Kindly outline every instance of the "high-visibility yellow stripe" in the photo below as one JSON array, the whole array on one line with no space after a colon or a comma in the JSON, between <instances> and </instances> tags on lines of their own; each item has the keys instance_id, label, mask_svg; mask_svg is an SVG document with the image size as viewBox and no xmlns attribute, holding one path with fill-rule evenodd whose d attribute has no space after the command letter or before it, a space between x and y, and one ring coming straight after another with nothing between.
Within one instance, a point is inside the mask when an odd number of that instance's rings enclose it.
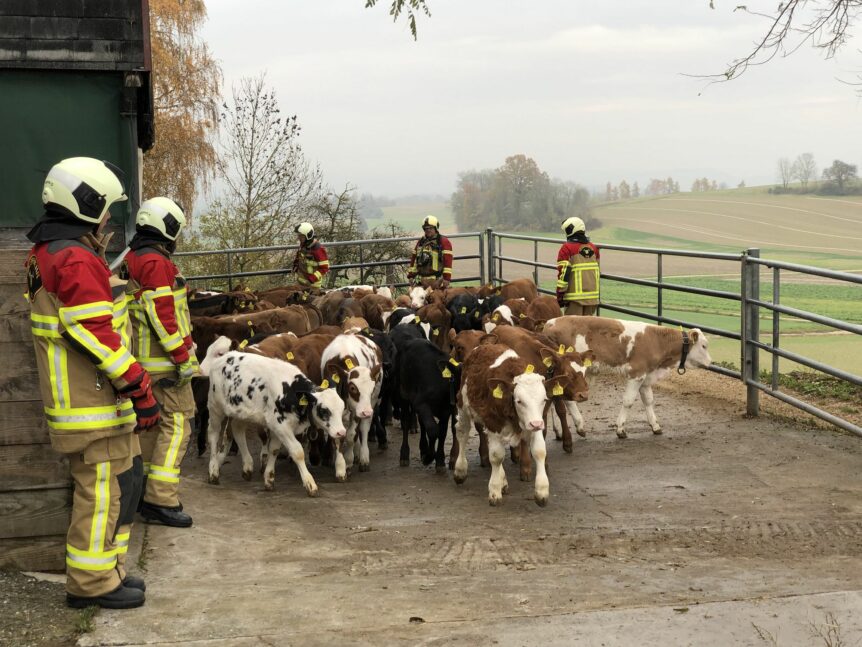
<instances>
[{"instance_id":1,"label":"high-visibility yellow stripe","mask_svg":"<svg viewBox=\"0 0 862 647\"><path fill-rule=\"evenodd\" d=\"M95 500L93 518L91 523L90 544L90 553L101 553L104 548L105 536L107 529L110 500L110 461L96 463L96 482L94 486L94 492Z\"/></svg>"},{"instance_id":2,"label":"high-visibility yellow stripe","mask_svg":"<svg viewBox=\"0 0 862 647\"><path fill-rule=\"evenodd\" d=\"M60 431L66 430L70 431L84 429L103 429L121 426L135 422L136 418L131 400L123 400L119 404L95 407L45 407L44 409L48 426L52 429Z\"/></svg>"},{"instance_id":3,"label":"high-visibility yellow stripe","mask_svg":"<svg viewBox=\"0 0 862 647\"><path fill-rule=\"evenodd\" d=\"M126 554L128 551L130 539L130 532L123 533L117 533L115 538L115 542L116 550L118 554Z\"/></svg>"}]
</instances>

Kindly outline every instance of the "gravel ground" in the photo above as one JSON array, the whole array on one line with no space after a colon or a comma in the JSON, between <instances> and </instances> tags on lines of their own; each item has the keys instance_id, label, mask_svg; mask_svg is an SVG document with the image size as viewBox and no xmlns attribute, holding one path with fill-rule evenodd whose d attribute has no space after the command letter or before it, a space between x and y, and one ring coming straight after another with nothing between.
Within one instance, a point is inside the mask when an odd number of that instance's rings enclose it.
<instances>
[{"instance_id":1,"label":"gravel ground","mask_svg":"<svg viewBox=\"0 0 862 647\"><path fill-rule=\"evenodd\" d=\"M82 615L81 611L69 609L65 606L65 594L63 584L39 580L21 573L0 570L0 647L68 647L75 644L78 634L76 627Z\"/></svg>"}]
</instances>

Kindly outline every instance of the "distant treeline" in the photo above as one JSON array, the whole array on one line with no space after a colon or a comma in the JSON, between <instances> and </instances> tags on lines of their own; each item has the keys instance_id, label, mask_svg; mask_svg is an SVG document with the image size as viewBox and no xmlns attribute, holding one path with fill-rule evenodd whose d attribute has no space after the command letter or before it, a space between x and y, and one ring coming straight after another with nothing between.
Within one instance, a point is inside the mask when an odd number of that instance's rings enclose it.
<instances>
[{"instance_id":1,"label":"distant treeline","mask_svg":"<svg viewBox=\"0 0 862 647\"><path fill-rule=\"evenodd\" d=\"M456 190L452 195L450 204L460 232L495 227L502 227L512 230L556 231L565 219L572 216L583 218L588 228L597 228L601 224L591 217L589 191L577 183L550 179L534 160L522 154L507 157L502 167L479 171L460 172Z\"/></svg>"},{"instance_id":2,"label":"distant treeline","mask_svg":"<svg viewBox=\"0 0 862 647\"><path fill-rule=\"evenodd\" d=\"M788 158L782 158L778 160L777 169L781 184L770 188L768 192L777 194L788 193L802 194L813 193L821 195L862 195L862 185L859 181L857 166L840 160L834 160L831 166L823 169L821 181L817 181L817 166L812 153L806 153L799 155L793 162Z\"/></svg>"}]
</instances>

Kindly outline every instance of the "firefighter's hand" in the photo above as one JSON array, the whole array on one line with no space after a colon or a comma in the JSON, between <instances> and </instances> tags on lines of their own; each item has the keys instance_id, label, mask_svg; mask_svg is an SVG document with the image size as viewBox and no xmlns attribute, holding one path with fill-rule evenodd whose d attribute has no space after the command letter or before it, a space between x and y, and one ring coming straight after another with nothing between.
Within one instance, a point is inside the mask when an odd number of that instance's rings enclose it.
<instances>
[{"instance_id":1,"label":"firefighter's hand","mask_svg":"<svg viewBox=\"0 0 862 647\"><path fill-rule=\"evenodd\" d=\"M123 395L131 399L137 419L137 423L135 429L136 433L149 429L158 424L161 416L160 411L160 407L153 394L150 377L148 373L144 373L141 381L122 392Z\"/></svg>"},{"instance_id":2,"label":"firefighter's hand","mask_svg":"<svg viewBox=\"0 0 862 647\"><path fill-rule=\"evenodd\" d=\"M178 387L182 387L190 383L193 377L199 374L198 366L195 358L190 352L188 360L176 365L178 376L176 386Z\"/></svg>"}]
</instances>

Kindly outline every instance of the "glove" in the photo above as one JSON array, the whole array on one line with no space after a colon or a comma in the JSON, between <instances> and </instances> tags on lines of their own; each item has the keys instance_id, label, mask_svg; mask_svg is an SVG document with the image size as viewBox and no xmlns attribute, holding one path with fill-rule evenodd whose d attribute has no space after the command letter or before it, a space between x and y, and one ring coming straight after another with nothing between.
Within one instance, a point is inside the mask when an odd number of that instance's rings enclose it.
<instances>
[{"instance_id":1,"label":"glove","mask_svg":"<svg viewBox=\"0 0 862 647\"><path fill-rule=\"evenodd\" d=\"M127 388L121 394L131 399L137 419L137 423L135 429L136 433L153 427L157 425L161 417L160 412L160 407L153 395L150 376L144 371L142 379L138 383Z\"/></svg>"},{"instance_id":2,"label":"glove","mask_svg":"<svg viewBox=\"0 0 862 647\"><path fill-rule=\"evenodd\" d=\"M189 358L185 361L176 365L178 377L176 385L178 388L189 384L194 376L198 375L199 372L197 364L194 357L190 353Z\"/></svg>"}]
</instances>

